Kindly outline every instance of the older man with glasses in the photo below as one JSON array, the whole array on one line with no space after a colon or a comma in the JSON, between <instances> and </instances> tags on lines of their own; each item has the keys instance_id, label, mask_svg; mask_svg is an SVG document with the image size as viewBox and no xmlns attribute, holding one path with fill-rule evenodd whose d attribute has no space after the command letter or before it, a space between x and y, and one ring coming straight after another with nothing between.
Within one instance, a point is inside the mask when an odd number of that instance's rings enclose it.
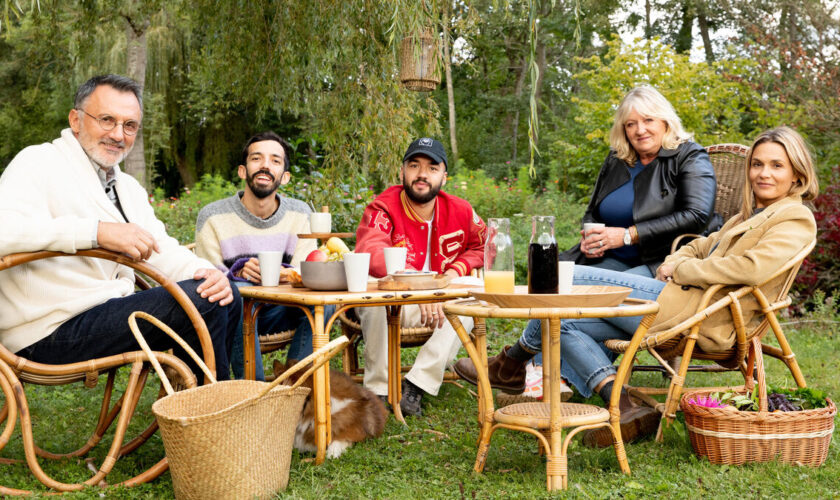
<instances>
[{"instance_id":1,"label":"older man with glasses","mask_svg":"<svg viewBox=\"0 0 840 500\"><path fill-rule=\"evenodd\" d=\"M179 245L155 216L145 190L135 179L121 171L119 165L132 148L142 122L142 90L136 81L117 75L103 75L90 79L79 87L69 117L70 126L54 141L24 149L9 163L0 180L0 254L45 250L70 253L97 247L119 252L131 258L149 262L180 285L205 319L213 343L218 379L229 379L229 358L236 327L241 321L241 299L222 272ZM188 317L162 287L135 293L132 269L110 261L82 258L77 259L48 259L25 264L0 273L0 342L11 351L32 361L56 364L78 362L138 349L136 342L128 328L127 317L134 311L144 311L159 317L182 334L193 348L200 352L200 343ZM147 324L141 326L152 349L163 350L177 346L163 333ZM184 354L183 359L197 371Z\"/></svg>"}]
</instances>

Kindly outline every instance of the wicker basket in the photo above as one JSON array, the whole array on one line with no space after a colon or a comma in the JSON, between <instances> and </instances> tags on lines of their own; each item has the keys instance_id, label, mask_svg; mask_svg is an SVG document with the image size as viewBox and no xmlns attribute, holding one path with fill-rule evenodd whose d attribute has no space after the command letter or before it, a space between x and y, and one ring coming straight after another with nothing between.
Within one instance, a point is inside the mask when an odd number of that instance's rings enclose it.
<instances>
[{"instance_id":1,"label":"wicker basket","mask_svg":"<svg viewBox=\"0 0 840 500\"><path fill-rule=\"evenodd\" d=\"M155 402L151 408L159 425L170 468L175 496L180 499L270 498L288 485L292 449L295 432L305 399L311 389L299 386L313 371L343 349L348 342L346 337L339 337L295 365L270 383L241 380L223 381L178 392L173 391L169 382L139 331L135 316L148 320L163 330L181 344L211 379L215 381L204 363L168 326L146 313L136 312L129 317L129 325L143 348L147 352L169 395ZM289 376L304 368L308 370L291 386L278 385Z\"/></svg>"},{"instance_id":2,"label":"wicker basket","mask_svg":"<svg viewBox=\"0 0 840 500\"><path fill-rule=\"evenodd\" d=\"M437 38L433 36L431 31L427 30L420 34L409 36L402 39L400 50L400 79L404 86L410 90L419 91L431 91L437 88L441 81L441 77L438 68L438 57Z\"/></svg>"},{"instance_id":3,"label":"wicker basket","mask_svg":"<svg viewBox=\"0 0 840 500\"><path fill-rule=\"evenodd\" d=\"M815 467L823 464L826 459L834 428L834 417L837 410L835 404L828 398L826 408L789 412L767 412L767 392L760 346L756 352L754 343L749 357L756 357L760 410L756 412L703 407L687 403L692 397L706 395L711 392L694 392L683 395L680 405L684 415L692 447L698 455L707 457L711 463L740 465L746 463L777 460L782 462ZM748 377L748 387L751 381Z\"/></svg>"}]
</instances>

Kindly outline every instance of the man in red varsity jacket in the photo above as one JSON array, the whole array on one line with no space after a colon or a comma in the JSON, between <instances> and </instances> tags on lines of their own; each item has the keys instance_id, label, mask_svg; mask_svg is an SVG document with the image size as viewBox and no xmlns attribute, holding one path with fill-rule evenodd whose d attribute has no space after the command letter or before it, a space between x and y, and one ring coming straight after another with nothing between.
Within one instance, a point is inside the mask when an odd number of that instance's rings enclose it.
<instances>
[{"instance_id":1,"label":"man in red varsity jacket","mask_svg":"<svg viewBox=\"0 0 840 500\"><path fill-rule=\"evenodd\" d=\"M408 247L406 269L433 271L446 274L453 278L464 276L483 265L483 250L486 226L467 201L441 191L447 179L447 159L442 143L430 138L420 138L411 143L404 156L400 174L402 184L388 188L367 207L357 230L356 252L371 253L370 275L382 278L386 273L383 249L392 246ZM456 333L444 316L442 303L403 307L401 320L404 327L430 326L435 328L433 335L420 349L413 367L404 378L400 406L404 415L420 415L423 392L437 396L446 368L454 359L461 345ZM387 329L386 314L383 307L357 308L365 341L365 386L384 399L387 392ZM472 318L461 318L466 329L472 330Z\"/></svg>"}]
</instances>

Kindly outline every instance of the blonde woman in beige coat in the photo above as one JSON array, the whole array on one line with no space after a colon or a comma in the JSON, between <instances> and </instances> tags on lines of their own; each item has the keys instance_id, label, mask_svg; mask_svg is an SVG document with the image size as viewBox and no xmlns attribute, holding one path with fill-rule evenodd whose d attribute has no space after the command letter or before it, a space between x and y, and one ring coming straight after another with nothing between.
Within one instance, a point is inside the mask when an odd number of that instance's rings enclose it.
<instances>
[{"instance_id":1,"label":"blonde woman in beige coat","mask_svg":"<svg viewBox=\"0 0 840 500\"><path fill-rule=\"evenodd\" d=\"M721 230L705 238L698 238L668 257L657 270L656 279L620 272L581 266L575 267L575 284L616 285L633 288L632 297L655 300L660 304L660 311L650 333L667 329L692 316L706 288L714 284L753 285L764 283L781 267L816 238L816 226L812 211L801 202L813 199L818 194L818 182L806 144L798 133L785 126L763 132L754 142L748 154L744 172L745 192L742 211L725 223ZM609 339L630 339L641 318L591 319L566 320L562 324L562 361L564 368L572 368L576 377L567 377L586 398L595 391L607 402L617 371L599 343ZM492 386L505 390L524 383L525 365L541 348L540 334L531 335L527 329L517 343L488 360L489 377ZM623 439L629 441L654 432L660 415L652 408L634 406L623 392L619 403ZM706 352L724 351L734 345L734 330L726 310L703 321L697 345ZM584 444L596 446L612 445L611 433L597 429L584 434ZM456 371L465 379L475 384L477 376L470 359L461 359L456 365ZM751 297L741 301L745 317L749 322L760 308ZM761 286L766 296L777 295L785 277L781 277Z\"/></svg>"}]
</instances>

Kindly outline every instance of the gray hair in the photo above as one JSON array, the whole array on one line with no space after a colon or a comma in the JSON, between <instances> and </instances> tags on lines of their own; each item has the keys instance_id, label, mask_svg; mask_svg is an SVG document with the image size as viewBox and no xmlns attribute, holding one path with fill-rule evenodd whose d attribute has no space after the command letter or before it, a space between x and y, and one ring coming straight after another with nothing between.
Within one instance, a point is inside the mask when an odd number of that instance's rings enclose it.
<instances>
[{"instance_id":1,"label":"gray hair","mask_svg":"<svg viewBox=\"0 0 840 500\"><path fill-rule=\"evenodd\" d=\"M614 121L609 135L611 148L615 151L618 158L632 165L636 160L638 155L627 139L624 126L628 116L633 110L646 117L659 119L665 122L666 128L662 146L667 149L675 149L681 144L692 139L693 135L685 131L673 107L664 96L651 86L641 86L632 89L625 95L616 111Z\"/></svg>"},{"instance_id":2,"label":"gray hair","mask_svg":"<svg viewBox=\"0 0 840 500\"><path fill-rule=\"evenodd\" d=\"M131 78L119 75L111 74L95 76L84 83L77 89L74 99L74 108L79 109L98 86L106 85L123 92L132 92L137 99L142 111L142 88L140 84Z\"/></svg>"}]
</instances>

